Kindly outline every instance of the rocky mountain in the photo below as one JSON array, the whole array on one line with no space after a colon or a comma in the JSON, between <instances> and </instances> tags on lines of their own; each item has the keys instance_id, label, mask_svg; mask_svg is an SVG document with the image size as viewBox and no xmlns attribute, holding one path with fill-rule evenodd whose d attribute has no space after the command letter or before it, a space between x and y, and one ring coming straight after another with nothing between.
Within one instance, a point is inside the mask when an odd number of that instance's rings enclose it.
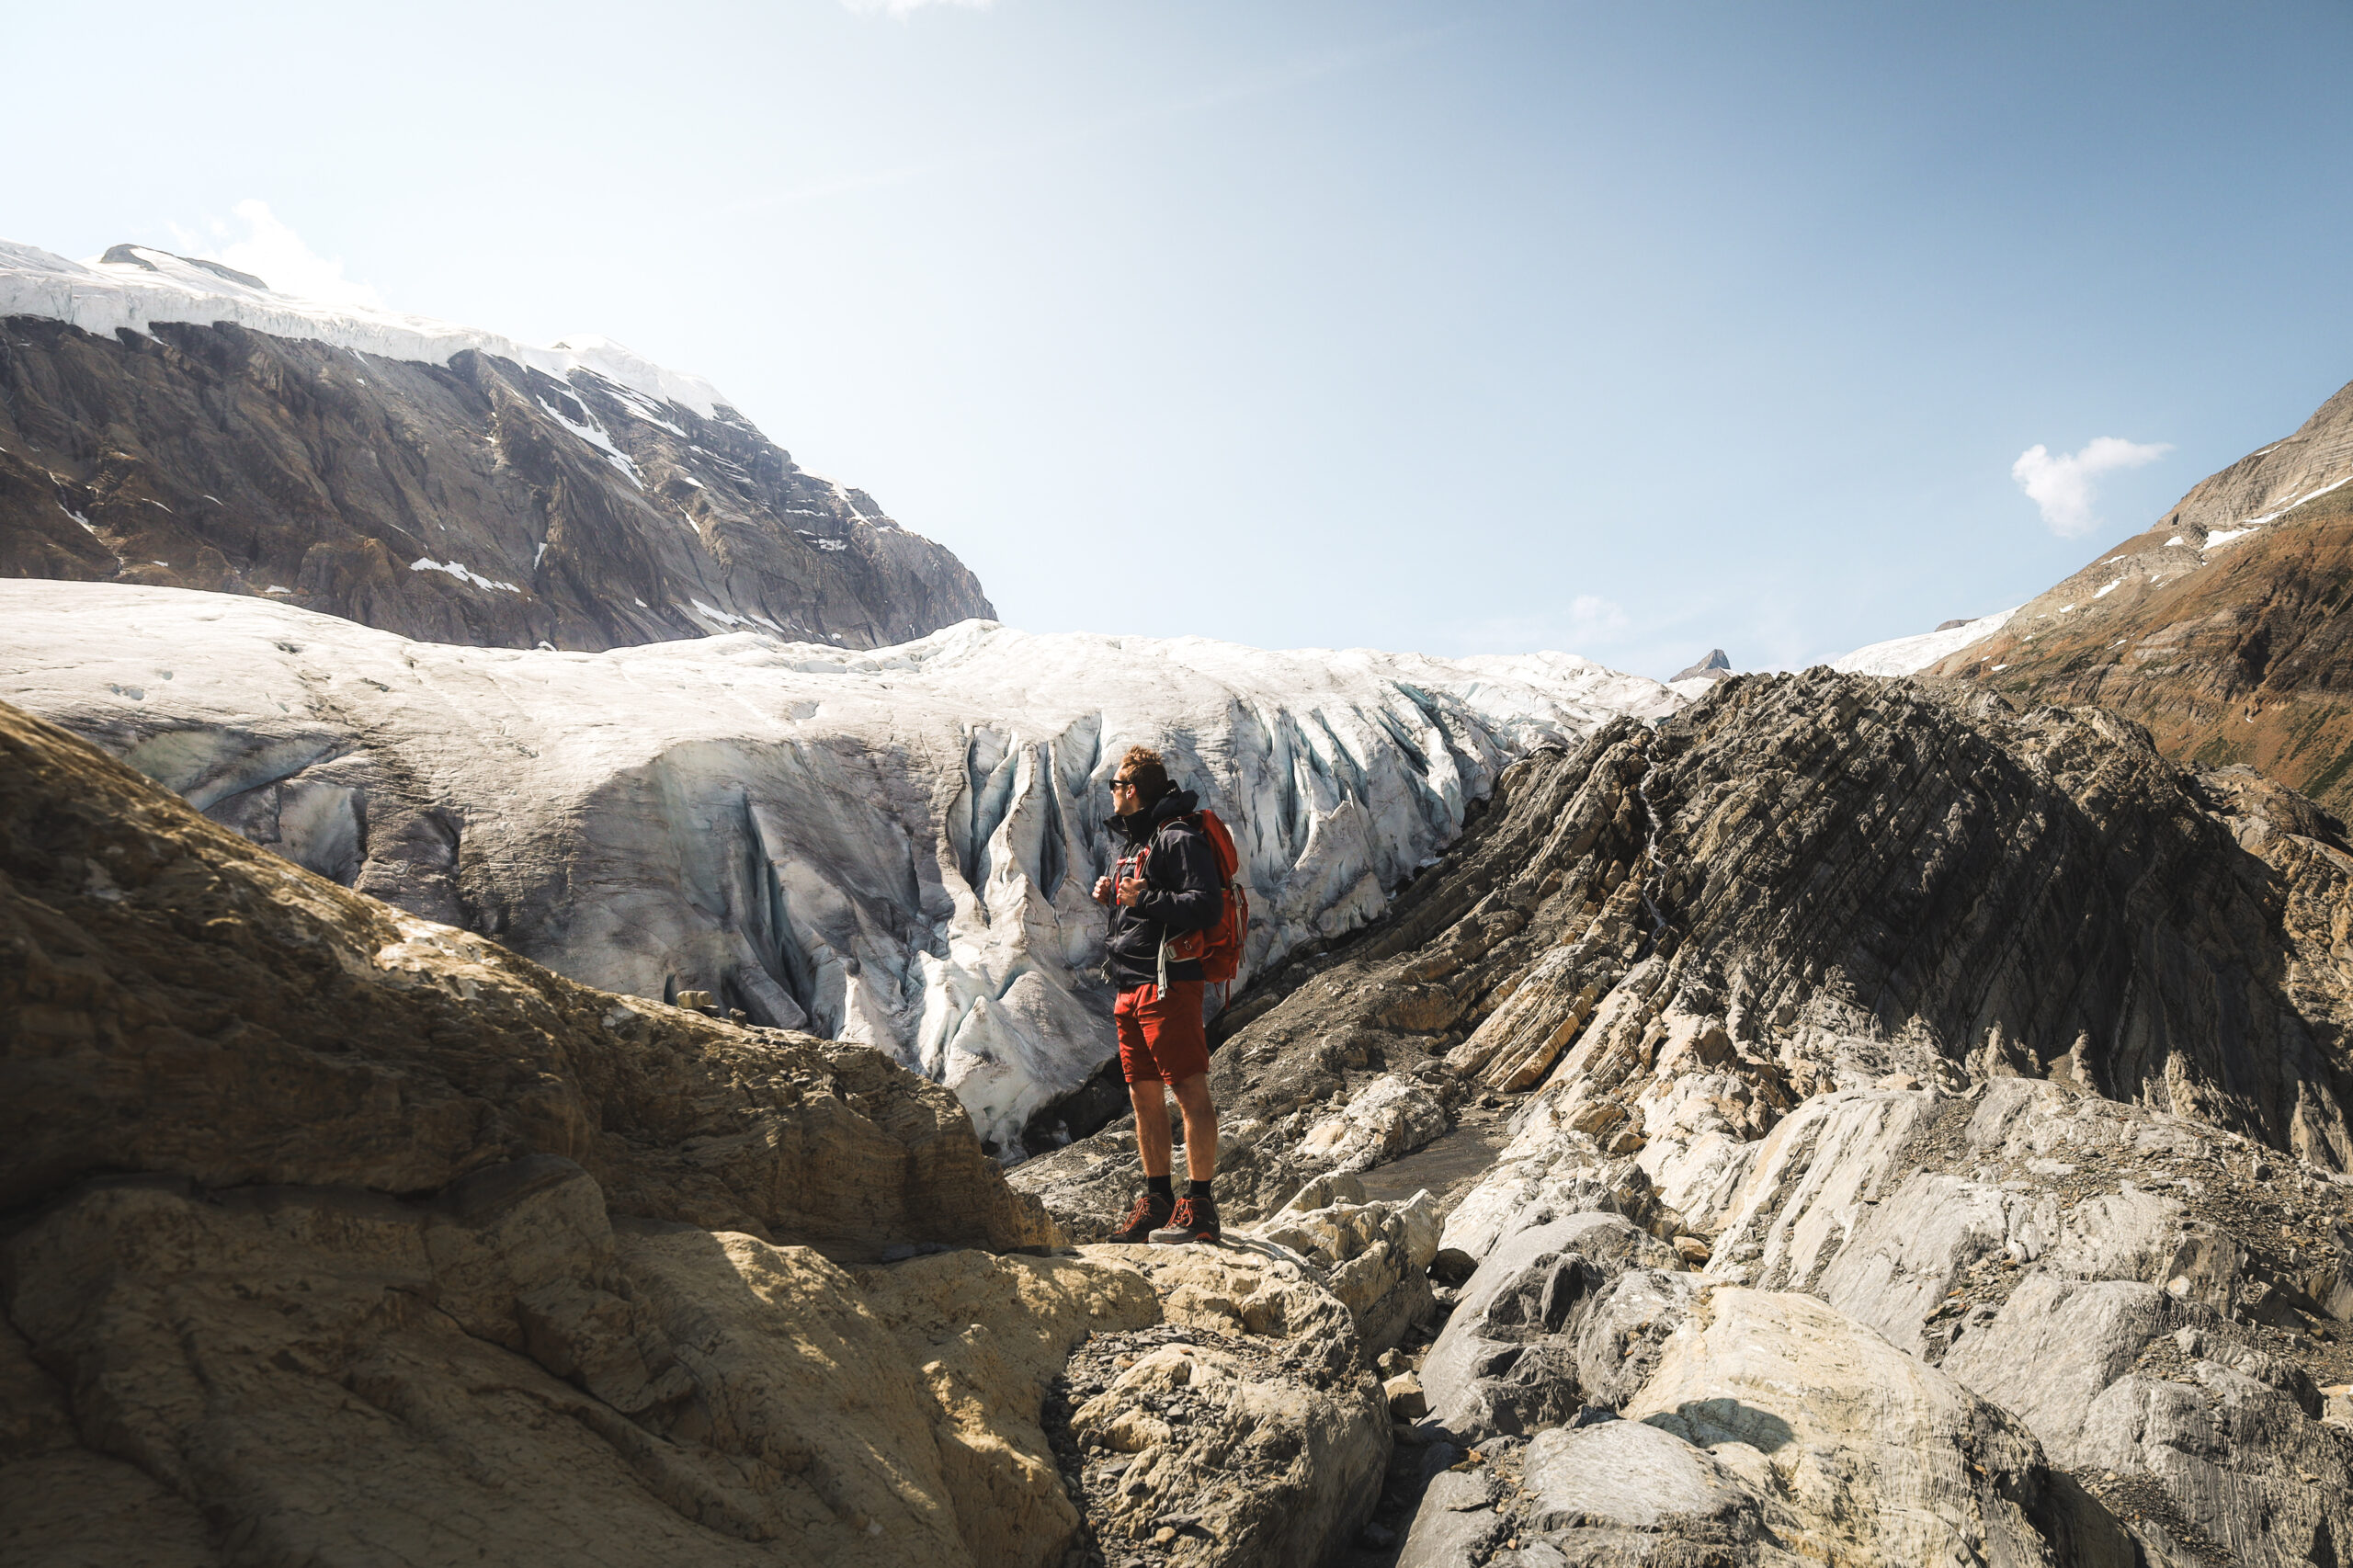
<instances>
[{"instance_id":1,"label":"rocky mountain","mask_svg":"<svg viewBox=\"0 0 2353 1568\"><path fill-rule=\"evenodd\" d=\"M2024 700L2099 705L2144 723L2168 756L2210 765L2247 764L2341 812L2353 805L2353 650L2345 608L2353 599L2353 385L2335 394L2297 431L2198 483L2154 527L2119 545L2017 611L2003 627L1928 665L1938 675L1987 686Z\"/></svg>"},{"instance_id":2,"label":"rocky mountain","mask_svg":"<svg viewBox=\"0 0 2353 1568\"><path fill-rule=\"evenodd\" d=\"M1722 648L1712 649L1705 655L1669 678L1669 685L1689 680L1704 680L1711 683L1730 676L1732 671L1728 656Z\"/></svg>"},{"instance_id":3,"label":"rocky mountain","mask_svg":"<svg viewBox=\"0 0 2353 1568\"><path fill-rule=\"evenodd\" d=\"M1683 693L1560 655L1465 660L1015 631L982 619L864 651L762 625L568 651L423 642L273 598L108 581L0 582L0 1555L25 1562L1009 1564L1024 1568L1521 1568L1989 1562L2127 1568L2341 1563L2353 1544L2353 848L2338 818L2203 736L2222 691L2268 768L2311 766L2329 742L2331 543L2353 471L2345 393L2302 434L2192 491L2157 544L2100 562L2092 589L1782 676L1699 672ZM1154 742L1237 828L1256 919L1244 983L1213 1028L1227 1245L1158 1249L1101 1244L1140 1183L1123 1090L1098 1079L1103 779L1131 741ZM254 339L273 366L390 363L530 399L626 489L654 476L615 424L727 420L714 395L602 346L538 350L384 315L333 318L227 275L220 323L172 325L191 265L133 251L41 284L59 426L103 454L165 391L110 403L63 370ZM2053 705L2043 658L2118 702ZM2146 653L2098 665L2092 631Z\"/></svg>"},{"instance_id":4,"label":"rocky mountain","mask_svg":"<svg viewBox=\"0 0 2353 1568\"><path fill-rule=\"evenodd\" d=\"M1089 889L1109 862L1107 780L1128 744L1154 744L1238 828L1254 908L1251 970L1362 925L1448 843L1501 769L1533 745L1571 742L1622 713L1660 716L1677 704L1665 687L1563 655L1445 661L1368 653L1272 653L1196 640L1031 635L980 621L870 654L788 642L762 631L589 653L477 649L417 642L267 600L107 585L0 582L0 694L85 736L293 862L421 916L487 935L577 981L654 999L703 989L755 1021L875 1045L958 1093L990 1142L1010 1149L1042 1103L1082 1081L1110 1051L1099 961L1105 919Z\"/></svg>"},{"instance_id":5,"label":"rocky mountain","mask_svg":"<svg viewBox=\"0 0 2353 1568\"><path fill-rule=\"evenodd\" d=\"M0 1541L12 1563L132 1562L191 1568L264 1562L838 1563L886 1568L1050 1568L1157 1529L1186 1545L1155 1560L1282 1568L1354 1533L1378 1493L1392 1434L1347 1312L1302 1261L1282 1254L1066 1249L1035 1203L1009 1190L951 1096L872 1051L587 990L479 937L358 895L253 845L66 733L0 706Z\"/></svg>"},{"instance_id":6,"label":"rocky mountain","mask_svg":"<svg viewBox=\"0 0 2353 1568\"><path fill-rule=\"evenodd\" d=\"M1814 672L1735 678L1655 728L1627 722L1515 765L1457 846L1364 932L1270 974L1234 1005L1211 1071L1227 1123L1225 1202L1267 1234L1312 1240L1282 1210L1336 1189L1377 1204L1427 1187L1444 1218L1428 1309L1405 1304L1395 1337L1431 1415L1404 1427L1378 1526L1406 1540L1401 1562L2310 1562L2350 1538L2353 1275L2353 972L2345 959L2353 858L2333 818L2245 768L2181 769L2136 726L2095 710L2019 711L1990 692ZM1075 1234L1096 1234L1135 1177L1123 1123L1010 1173ZM1375 1270L1327 1246L1336 1281Z\"/></svg>"},{"instance_id":7,"label":"rocky mountain","mask_svg":"<svg viewBox=\"0 0 2353 1568\"><path fill-rule=\"evenodd\" d=\"M415 1562L644 1554L847 1562L1454 1565L1980 1562L2094 1564L2326 1562L2353 1529L2353 974L2345 962L2353 857L2332 817L2245 768L2183 768L2104 711L2016 708L1982 689L1817 672L1733 678L1672 715L1562 727L1462 805L1461 835L1367 916L1269 958L1218 1029L1230 1245L1168 1250L1091 1244L1135 1186L1131 1133L1119 1124L1001 1173L945 1094L876 1051L585 989L474 933L421 919L287 862L61 730L1 711L1 1174L8 1183L0 1498L28 1550L137 1542L158 1561L356 1560L390 1540ZM620 670L655 711L690 708L654 681L663 658L745 700L854 704L862 677L949 715L960 669L987 690L1053 665L1054 642L969 631L887 656L831 654L829 697L799 695L819 652L748 638L594 655L444 650L345 627L333 669L470 713L517 768L559 747L488 698L520 678L551 713L584 711L578 671ZM253 601L90 585L90 617L110 645L259 617L271 642L341 624ZM229 756L202 710L242 702L245 644L202 642L139 758ZM1289 696L1355 747L1380 724L1371 685L1346 726L1333 691ZM325 775L274 797L281 835L332 820ZM1426 665L1410 684L1445 724L1483 711ZM335 688L324 664L257 676L290 696ZM641 797L693 824L715 808L677 788ZM1151 661L1215 670L1215 647L1161 645ZM1452 677L1500 707L1494 668Z\"/></svg>"},{"instance_id":8,"label":"rocky mountain","mask_svg":"<svg viewBox=\"0 0 2353 1568\"><path fill-rule=\"evenodd\" d=\"M869 494L804 472L702 381L665 370L602 339L540 348L427 319L316 305L217 265L125 244L87 265L0 243L0 575L194 588L275 598L414 638L471 645L597 650L763 626L791 639L870 649L993 612L976 580L948 551L897 526Z\"/></svg>"}]
</instances>

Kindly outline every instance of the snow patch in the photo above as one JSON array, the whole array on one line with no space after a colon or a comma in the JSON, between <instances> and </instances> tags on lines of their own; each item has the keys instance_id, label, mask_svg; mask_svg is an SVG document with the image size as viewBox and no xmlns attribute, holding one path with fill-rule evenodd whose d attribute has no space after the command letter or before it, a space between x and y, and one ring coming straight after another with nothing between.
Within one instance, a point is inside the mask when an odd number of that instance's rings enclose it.
<instances>
[{"instance_id":1,"label":"snow patch","mask_svg":"<svg viewBox=\"0 0 2353 1568\"><path fill-rule=\"evenodd\" d=\"M491 579L476 573L455 560L446 562L437 562L428 557L420 557L409 565L412 572L438 571L483 588L518 593L522 590L513 583Z\"/></svg>"},{"instance_id":2,"label":"snow patch","mask_svg":"<svg viewBox=\"0 0 2353 1568\"><path fill-rule=\"evenodd\" d=\"M2228 545L2256 531L2256 526L2248 526L2234 529L2216 530L2208 535L2202 547L2202 551L2210 551Z\"/></svg>"},{"instance_id":3,"label":"snow patch","mask_svg":"<svg viewBox=\"0 0 2353 1568\"><path fill-rule=\"evenodd\" d=\"M590 422L585 425L575 423L544 399L534 397L537 403L549 416L564 428L597 449L642 492L645 487L634 462L614 444L601 426L595 423L593 415L588 415ZM583 414L588 414L585 405L582 404Z\"/></svg>"},{"instance_id":4,"label":"snow patch","mask_svg":"<svg viewBox=\"0 0 2353 1568\"><path fill-rule=\"evenodd\" d=\"M2097 599L2104 597L2122 585L2125 579L2120 576L2095 591L2093 597Z\"/></svg>"},{"instance_id":5,"label":"snow patch","mask_svg":"<svg viewBox=\"0 0 2353 1568\"><path fill-rule=\"evenodd\" d=\"M1936 664L2006 626L2022 607L2015 607L1942 631L1934 631L1867 645L1830 662L1835 671L1889 676L1909 675Z\"/></svg>"},{"instance_id":6,"label":"snow patch","mask_svg":"<svg viewBox=\"0 0 2353 1568\"><path fill-rule=\"evenodd\" d=\"M2349 475L2309 492L2269 513L2244 519L2240 532L2268 523L2291 511L2353 481L2353 475ZM2210 536L2209 546L2214 542Z\"/></svg>"}]
</instances>

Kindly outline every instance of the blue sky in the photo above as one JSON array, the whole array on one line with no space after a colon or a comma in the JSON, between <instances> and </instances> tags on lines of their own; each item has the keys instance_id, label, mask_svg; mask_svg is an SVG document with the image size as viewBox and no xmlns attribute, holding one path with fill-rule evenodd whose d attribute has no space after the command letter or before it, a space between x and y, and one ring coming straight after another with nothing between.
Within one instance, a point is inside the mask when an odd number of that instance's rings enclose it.
<instances>
[{"instance_id":1,"label":"blue sky","mask_svg":"<svg viewBox=\"0 0 2353 1568\"><path fill-rule=\"evenodd\" d=\"M1658 676L1720 644L1741 667L1797 664L2020 601L2146 524L2200 476L2290 429L2353 374L2353 6L1410 4L1017 0L859 9L835 0L668 5L145 6L9 7L11 53L54 67L11 76L12 119L32 142L0 194L0 235L83 256L118 241L330 262L390 305L540 339L595 330L714 381L808 468L870 489L900 520L957 550L1014 624L1455 653L1564 648ZM2052 528L2011 471L2030 448L2063 455L2126 452Z\"/></svg>"}]
</instances>

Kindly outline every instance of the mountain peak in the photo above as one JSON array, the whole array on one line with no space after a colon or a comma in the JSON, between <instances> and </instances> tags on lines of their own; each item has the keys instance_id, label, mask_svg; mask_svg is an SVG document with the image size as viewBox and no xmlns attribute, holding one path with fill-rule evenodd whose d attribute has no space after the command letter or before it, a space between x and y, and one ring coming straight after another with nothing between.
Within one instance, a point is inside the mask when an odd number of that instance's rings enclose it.
<instances>
[{"instance_id":1,"label":"mountain peak","mask_svg":"<svg viewBox=\"0 0 2353 1568\"><path fill-rule=\"evenodd\" d=\"M1727 654L1722 648L1712 649L1703 657L1670 678L1670 684L1688 679L1707 679L1711 681L1728 678L1732 670Z\"/></svg>"}]
</instances>

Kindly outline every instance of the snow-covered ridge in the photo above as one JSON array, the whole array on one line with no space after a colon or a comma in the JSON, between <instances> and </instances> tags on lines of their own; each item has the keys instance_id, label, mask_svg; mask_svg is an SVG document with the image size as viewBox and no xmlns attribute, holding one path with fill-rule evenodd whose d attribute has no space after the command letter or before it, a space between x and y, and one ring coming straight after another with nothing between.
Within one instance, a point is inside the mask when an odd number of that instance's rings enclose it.
<instances>
[{"instance_id":1,"label":"snow-covered ridge","mask_svg":"<svg viewBox=\"0 0 2353 1568\"><path fill-rule=\"evenodd\" d=\"M1908 675L1927 667L2004 627L2021 607L2016 607L1945 630L1891 640L1859 648L1830 662L1830 667L1840 672L1887 676Z\"/></svg>"},{"instance_id":2,"label":"snow-covered ridge","mask_svg":"<svg viewBox=\"0 0 2353 1568\"><path fill-rule=\"evenodd\" d=\"M756 1018L874 1044L957 1091L983 1134L1010 1146L1031 1113L1110 1053L1099 962L1106 918L1089 891L1108 862L1107 779L1129 744L1149 743L1233 825L1255 913L1246 977L1311 939L1358 928L1460 831L1467 806L1530 747L1573 741L1620 714L1657 719L1680 705L1665 687L1563 653L1452 661L1363 650L1269 652L1204 640L1034 633L969 620L910 643L858 653L747 631L586 654L422 643L261 598L97 584L0 581L0 697L88 736L222 820L315 870L432 918L472 926L579 981L649 997L710 989Z\"/></svg>"},{"instance_id":3,"label":"snow-covered ridge","mask_svg":"<svg viewBox=\"0 0 2353 1568\"><path fill-rule=\"evenodd\" d=\"M143 246L119 246L108 254L124 259L75 262L29 245L0 240L0 315L28 315L64 321L94 334L110 335L121 327L146 334L153 323L232 323L276 336L320 341L364 354L440 364L468 348L512 360L563 379L582 369L663 403L676 402L710 418L726 400L707 380L662 368L618 343L595 335L574 336L543 347L427 317L309 300L271 290L264 279Z\"/></svg>"}]
</instances>

